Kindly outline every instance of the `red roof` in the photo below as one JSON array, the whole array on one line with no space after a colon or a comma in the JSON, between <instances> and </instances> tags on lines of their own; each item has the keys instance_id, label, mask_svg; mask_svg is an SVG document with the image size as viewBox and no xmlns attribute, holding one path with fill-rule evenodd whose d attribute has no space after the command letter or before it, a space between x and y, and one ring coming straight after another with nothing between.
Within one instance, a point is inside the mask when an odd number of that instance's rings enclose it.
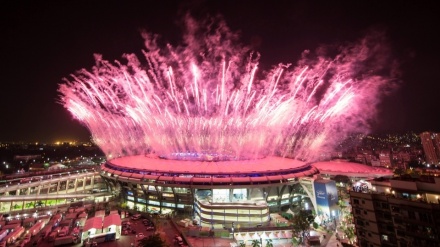
<instances>
[{"instance_id":1,"label":"red roof","mask_svg":"<svg viewBox=\"0 0 440 247\"><path fill-rule=\"evenodd\" d=\"M87 231L94 228L97 229L102 229L102 225L103 225L101 217L93 217L89 219L88 219L85 224L83 230L83 231Z\"/></svg>"},{"instance_id":2,"label":"red roof","mask_svg":"<svg viewBox=\"0 0 440 247\"><path fill-rule=\"evenodd\" d=\"M121 219L119 214L110 214L104 218L103 224L103 228L106 228L112 225L121 226Z\"/></svg>"}]
</instances>

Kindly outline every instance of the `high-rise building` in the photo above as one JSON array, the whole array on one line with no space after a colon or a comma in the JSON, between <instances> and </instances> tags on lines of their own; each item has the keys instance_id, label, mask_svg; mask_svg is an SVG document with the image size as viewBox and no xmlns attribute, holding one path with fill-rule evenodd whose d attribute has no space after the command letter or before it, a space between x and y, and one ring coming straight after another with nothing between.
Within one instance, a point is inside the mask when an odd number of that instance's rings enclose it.
<instances>
[{"instance_id":1,"label":"high-rise building","mask_svg":"<svg viewBox=\"0 0 440 247\"><path fill-rule=\"evenodd\" d=\"M350 191L350 198L356 231L357 238L357 242L360 247L376 247L380 246L384 247L435 246L440 246L440 206L439 202L440 190L440 178L432 176L422 176L416 179L407 176L403 176L385 181L381 180L376 184L372 182L372 191Z\"/></svg>"},{"instance_id":2,"label":"high-rise building","mask_svg":"<svg viewBox=\"0 0 440 247\"><path fill-rule=\"evenodd\" d=\"M420 136L421 140L426 159L426 162L430 164L437 164L439 163L440 151L440 138L439 134L435 133L428 132L424 132L420 134Z\"/></svg>"}]
</instances>

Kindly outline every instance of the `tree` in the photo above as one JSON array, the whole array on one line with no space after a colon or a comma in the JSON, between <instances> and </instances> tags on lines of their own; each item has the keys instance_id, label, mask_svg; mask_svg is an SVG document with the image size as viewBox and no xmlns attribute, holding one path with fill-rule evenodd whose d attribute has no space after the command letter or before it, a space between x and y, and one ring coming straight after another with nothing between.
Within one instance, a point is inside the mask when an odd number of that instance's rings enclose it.
<instances>
[{"instance_id":1,"label":"tree","mask_svg":"<svg viewBox=\"0 0 440 247\"><path fill-rule=\"evenodd\" d=\"M337 175L332 179L337 183L350 184L351 182L350 178L348 176L342 175Z\"/></svg>"},{"instance_id":2,"label":"tree","mask_svg":"<svg viewBox=\"0 0 440 247\"><path fill-rule=\"evenodd\" d=\"M273 247L272 239L266 239L266 247Z\"/></svg>"},{"instance_id":3,"label":"tree","mask_svg":"<svg viewBox=\"0 0 440 247\"><path fill-rule=\"evenodd\" d=\"M261 247L261 242L260 241L255 239L255 240L252 241L252 247Z\"/></svg>"},{"instance_id":4,"label":"tree","mask_svg":"<svg viewBox=\"0 0 440 247\"><path fill-rule=\"evenodd\" d=\"M168 247L167 242L162 239L158 233L157 233L150 236L144 238L140 241L139 242L137 246L140 247Z\"/></svg>"},{"instance_id":5,"label":"tree","mask_svg":"<svg viewBox=\"0 0 440 247\"><path fill-rule=\"evenodd\" d=\"M300 211L298 214L294 215L293 219L292 220L292 237L294 238L298 237L300 238L299 242L301 243L304 239L309 237L309 233L310 225L313 220L313 215L308 213L304 211Z\"/></svg>"},{"instance_id":6,"label":"tree","mask_svg":"<svg viewBox=\"0 0 440 247\"><path fill-rule=\"evenodd\" d=\"M239 247L245 247L246 246L245 242L240 242L239 245Z\"/></svg>"},{"instance_id":7,"label":"tree","mask_svg":"<svg viewBox=\"0 0 440 247\"><path fill-rule=\"evenodd\" d=\"M355 228L352 226L346 226L343 230L350 242L352 242L356 235L355 232Z\"/></svg>"},{"instance_id":8,"label":"tree","mask_svg":"<svg viewBox=\"0 0 440 247\"><path fill-rule=\"evenodd\" d=\"M394 175L399 176L403 175L404 173L405 175L405 170L402 168L396 168L394 171Z\"/></svg>"},{"instance_id":9,"label":"tree","mask_svg":"<svg viewBox=\"0 0 440 247\"><path fill-rule=\"evenodd\" d=\"M292 237L291 241L293 246L299 246L301 242L302 242L300 237L292 236Z\"/></svg>"}]
</instances>

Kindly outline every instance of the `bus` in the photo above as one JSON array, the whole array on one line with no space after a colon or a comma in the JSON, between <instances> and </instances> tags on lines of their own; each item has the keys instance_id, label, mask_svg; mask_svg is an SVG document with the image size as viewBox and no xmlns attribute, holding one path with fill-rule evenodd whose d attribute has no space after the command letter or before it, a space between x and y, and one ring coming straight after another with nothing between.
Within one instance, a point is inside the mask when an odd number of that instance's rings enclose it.
<instances>
[{"instance_id":1,"label":"bus","mask_svg":"<svg viewBox=\"0 0 440 247\"><path fill-rule=\"evenodd\" d=\"M104 242L113 241L116 239L116 233L114 232L110 232L108 233L104 233L96 234L90 237L88 241L100 243Z\"/></svg>"}]
</instances>

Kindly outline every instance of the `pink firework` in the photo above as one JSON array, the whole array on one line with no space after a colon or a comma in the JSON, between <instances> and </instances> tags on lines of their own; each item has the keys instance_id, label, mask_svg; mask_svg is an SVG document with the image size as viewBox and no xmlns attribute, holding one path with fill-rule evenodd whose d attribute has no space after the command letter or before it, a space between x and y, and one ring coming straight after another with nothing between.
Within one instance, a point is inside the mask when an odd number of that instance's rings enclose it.
<instances>
[{"instance_id":1,"label":"pink firework","mask_svg":"<svg viewBox=\"0 0 440 247\"><path fill-rule=\"evenodd\" d=\"M239 44L236 33L231 32L221 20L214 25L198 24L189 18L182 46L174 47L168 44L161 49L155 35L144 34L146 49L143 53L145 58L144 63L134 55L124 55L125 62L109 62L96 55L96 65L90 70L82 69L60 85L61 102L78 120L88 127L96 144L109 156L131 155L152 152L162 155L201 154L212 158L218 155L235 159L274 155L294 157L306 160L314 160L331 151L338 142L351 132L368 132L369 120L374 118L379 99L393 84L388 68L390 63L380 35L365 37L357 43L337 48L339 54L331 57L324 55L322 51L311 60L307 51L296 66L281 64L268 71L259 71L259 54Z\"/></svg>"}]
</instances>

